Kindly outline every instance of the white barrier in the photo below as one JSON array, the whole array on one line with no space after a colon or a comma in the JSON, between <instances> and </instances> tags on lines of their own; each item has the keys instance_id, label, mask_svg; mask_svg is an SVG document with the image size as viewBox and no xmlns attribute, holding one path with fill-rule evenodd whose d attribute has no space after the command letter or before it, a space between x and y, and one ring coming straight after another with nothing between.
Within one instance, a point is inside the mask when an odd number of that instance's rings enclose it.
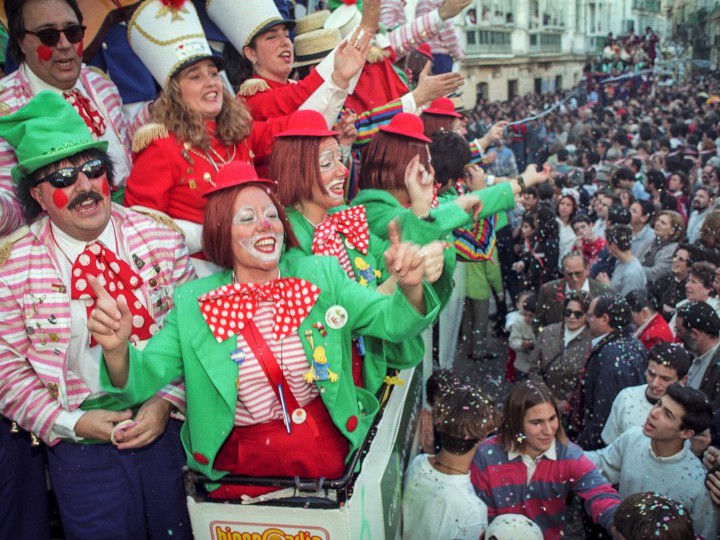
<instances>
[{"instance_id":1,"label":"white barrier","mask_svg":"<svg viewBox=\"0 0 720 540\"><path fill-rule=\"evenodd\" d=\"M195 540L395 540L400 538L402 482L403 473L417 446L416 437L418 413L422 404L423 388L422 367L401 371L399 378L405 383L394 386L377 427L377 432L363 461L361 471L354 484L352 496L337 508L325 509L273 506L266 504L245 505L197 500L189 495L187 500Z\"/></svg>"}]
</instances>

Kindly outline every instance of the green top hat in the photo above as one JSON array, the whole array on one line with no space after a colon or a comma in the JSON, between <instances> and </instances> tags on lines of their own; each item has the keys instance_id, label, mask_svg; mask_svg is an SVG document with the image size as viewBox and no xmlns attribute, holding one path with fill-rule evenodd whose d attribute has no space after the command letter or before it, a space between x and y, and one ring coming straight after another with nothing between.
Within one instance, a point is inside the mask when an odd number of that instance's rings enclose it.
<instances>
[{"instance_id":1,"label":"green top hat","mask_svg":"<svg viewBox=\"0 0 720 540\"><path fill-rule=\"evenodd\" d=\"M37 94L27 105L11 115L0 117L0 137L6 139L9 144L14 147L18 164L10 171L13 179L17 184L27 175L45 166L86 150L91 149L107 150L108 142L93 139L86 124L75 110L62 96L50 91L44 91Z\"/></svg>"}]
</instances>

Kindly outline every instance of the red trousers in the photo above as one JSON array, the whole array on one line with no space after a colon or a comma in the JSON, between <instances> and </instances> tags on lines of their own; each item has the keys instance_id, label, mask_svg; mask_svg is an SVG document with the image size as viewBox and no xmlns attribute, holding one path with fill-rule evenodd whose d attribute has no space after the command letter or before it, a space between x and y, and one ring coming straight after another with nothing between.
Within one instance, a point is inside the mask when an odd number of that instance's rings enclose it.
<instances>
[{"instance_id":1,"label":"red trousers","mask_svg":"<svg viewBox=\"0 0 720 540\"><path fill-rule=\"evenodd\" d=\"M292 431L288 434L282 419L251 426L235 427L219 451L213 466L217 470L228 471L235 475L263 477L267 476L336 479L343 474L349 449L348 441L334 425L322 399L318 397L304 407L309 418L302 424L292 423ZM279 489L272 487L237 485L225 485L212 492L212 498L239 498L244 494L253 497Z\"/></svg>"}]
</instances>

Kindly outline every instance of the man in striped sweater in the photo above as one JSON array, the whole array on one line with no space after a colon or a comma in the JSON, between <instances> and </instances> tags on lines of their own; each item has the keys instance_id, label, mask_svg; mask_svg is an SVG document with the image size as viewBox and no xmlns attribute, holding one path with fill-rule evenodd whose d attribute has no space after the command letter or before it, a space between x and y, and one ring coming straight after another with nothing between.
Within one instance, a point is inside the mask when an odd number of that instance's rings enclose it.
<instances>
[{"instance_id":1,"label":"man in striped sweater","mask_svg":"<svg viewBox=\"0 0 720 540\"><path fill-rule=\"evenodd\" d=\"M488 518L491 523L495 516L506 514L523 514L539 525L546 540L557 540L563 536L566 516L568 493L573 492L584 501L586 512L609 532L620 499L617 493L596 468L584 455L581 448L568 441L560 422L556 403L549 389L542 383L523 381L512 386L505 404L503 418L498 435L483 442L476 453L470 470L472 482L479 497L488 507Z\"/></svg>"}]
</instances>

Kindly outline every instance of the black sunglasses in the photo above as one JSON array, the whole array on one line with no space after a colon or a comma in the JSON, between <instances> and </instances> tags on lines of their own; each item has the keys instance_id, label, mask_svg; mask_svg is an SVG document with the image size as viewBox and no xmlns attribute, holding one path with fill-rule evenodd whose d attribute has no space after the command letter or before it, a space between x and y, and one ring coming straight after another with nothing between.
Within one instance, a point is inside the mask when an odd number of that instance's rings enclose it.
<instances>
[{"instance_id":1,"label":"black sunglasses","mask_svg":"<svg viewBox=\"0 0 720 540\"><path fill-rule=\"evenodd\" d=\"M586 315L583 311L578 311L569 309L565 309L564 312L564 316L568 318L573 317L577 319L579 319Z\"/></svg>"},{"instance_id":2,"label":"black sunglasses","mask_svg":"<svg viewBox=\"0 0 720 540\"><path fill-rule=\"evenodd\" d=\"M106 167L102 160L98 159L94 159L86 162L78 167L68 167L60 169L40 179L35 185L38 185L44 182L49 182L52 187L59 189L65 188L71 186L77 182L78 175L81 171L88 179L96 179L102 176L106 173Z\"/></svg>"},{"instance_id":3,"label":"black sunglasses","mask_svg":"<svg viewBox=\"0 0 720 540\"><path fill-rule=\"evenodd\" d=\"M40 41L44 45L48 47L54 47L59 43L61 33L65 34L67 41L73 44L81 42L84 37L86 27L81 25L72 25L60 30L52 28L47 28L37 31L37 32L26 30L25 33L35 35Z\"/></svg>"}]
</instances>

